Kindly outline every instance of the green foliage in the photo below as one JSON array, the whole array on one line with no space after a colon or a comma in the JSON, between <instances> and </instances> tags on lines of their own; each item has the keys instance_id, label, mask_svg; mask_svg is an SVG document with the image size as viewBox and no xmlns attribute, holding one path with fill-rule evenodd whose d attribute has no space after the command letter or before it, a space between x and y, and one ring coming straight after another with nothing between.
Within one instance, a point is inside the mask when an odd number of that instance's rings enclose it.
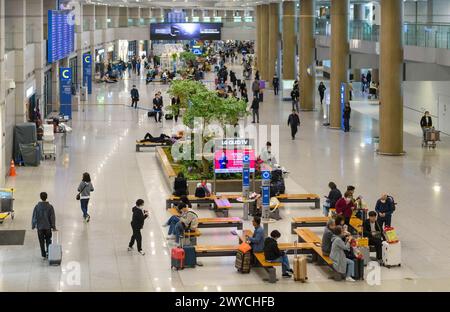
<instances>
[{"instance_id":1,"label":"green foliage","mask_svg":"<svg viewBox=\"0 0 450 312\"><path fill-rule=\"evenodd\" d=\"M181 52L180 55L180 59L184 60L186 64L187 63L191 63L195 61L197 56L194 53L190 52Z\"/></svg>"},{"instance_id":2,"label":"green foliage","mask_svg":"<svg viewBox=\"0 0 450 312\"><path fill-rule=\"evenodd\" d=\"M188 104L188 99L194 95L201 92L207 91L207 88L200 82L195 81L191 80L173 80L168 91L169 94L173 97L180 97L180 106L183 108L187 108Z\"/></svg>"}]
</instances>

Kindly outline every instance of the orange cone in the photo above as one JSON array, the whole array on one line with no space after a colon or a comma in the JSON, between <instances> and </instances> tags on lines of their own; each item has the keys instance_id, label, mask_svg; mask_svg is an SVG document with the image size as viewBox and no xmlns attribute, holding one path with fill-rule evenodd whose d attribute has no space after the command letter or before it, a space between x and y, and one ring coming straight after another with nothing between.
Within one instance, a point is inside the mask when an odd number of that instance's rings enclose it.
<instances>
[{"instance_id":1,"label":"orange cone","mask_svg":"<svg viewBox=\"0 0 450 312\"><path fill-rule=\"evenodd\" d=\"M13 160L11 160L10 165L10 172L9 176L16 176L16 172L15 165Z\"/></svg>"}]
</instances>

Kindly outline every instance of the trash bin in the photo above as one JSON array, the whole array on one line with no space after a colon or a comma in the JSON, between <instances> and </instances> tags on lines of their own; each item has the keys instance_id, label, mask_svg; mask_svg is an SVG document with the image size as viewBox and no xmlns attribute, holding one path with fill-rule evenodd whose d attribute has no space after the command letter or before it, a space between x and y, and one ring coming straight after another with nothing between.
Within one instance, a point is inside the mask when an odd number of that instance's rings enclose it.
<instances>
[{"instance_id":1,"label":"trash bin","mask_svg":"<svg viewBox=\"0 0 450 312\"><path fill-rule=\"evenodd\" d=\"M12 191L7 191L4 189L3 188L0 192L0 212L13 212L13 204L14 198L13 200L13 195Z\"/></svg>"}]
</instances>

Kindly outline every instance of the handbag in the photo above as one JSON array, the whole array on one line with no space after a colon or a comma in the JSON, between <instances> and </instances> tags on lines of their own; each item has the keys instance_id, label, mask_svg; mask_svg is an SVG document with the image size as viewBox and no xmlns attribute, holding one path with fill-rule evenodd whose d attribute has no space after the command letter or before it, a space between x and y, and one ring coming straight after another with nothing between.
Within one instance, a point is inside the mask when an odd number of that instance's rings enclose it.
<instances>
[{"instance_id":1,"label":"handbag","mask_svg":"<svg viewBox=\"0 0 450 312\"><path fill-rule=\"evenodd\" d=\"M251 247L248 243L244 242L239 245L238 250L245 254L245 253L249 252L252 248Z\"/></svg>"},{"instance_id":2,"label":"handbag","mask_svg":"<svg viewBox=\"0 0 450 312\"><path fill-rule=\"evenodd\" d=\"M80 200L81 198L81 194L85 188L86 188L87 184L85 184L81 191L76 195L76 200Z\"/></svg>"}]
</instances>

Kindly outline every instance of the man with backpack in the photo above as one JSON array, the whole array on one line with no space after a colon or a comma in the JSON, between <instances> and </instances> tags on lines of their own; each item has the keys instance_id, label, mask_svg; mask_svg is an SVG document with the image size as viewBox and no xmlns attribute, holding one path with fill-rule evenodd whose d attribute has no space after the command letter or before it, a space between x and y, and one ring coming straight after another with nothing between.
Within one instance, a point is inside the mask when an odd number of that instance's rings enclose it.
<instances>
[{"instance_id":1,"label":"man with backpack","mask_svg":"<svg viewBox=\"0 0 450 312\"><path fill-rule=\"evenodd\" d=\"M189 208L186 204L182 203L180 203L178 207L180 209L181 213L180 219L178 223L176 224L175 229L175 237L176 243L179 243L180 237L180 236L184 236L184 233L192 231L192 232L196 230L198 226L198 216L194 211L193 209Z\"/></svg>"},{"instance_id":2,"label":"man with backpack","mask_svg":"<svg viewBox=\"0 0 450 312\"><path fill-rule=\"evenodd\" d=\"M395 208L395 203L392 197L387 195L388 194L382 194L381 198L377 201L375 208L375 210L378 215L378 222L382 229L386 226L390 227L391 225L391 221L392 213L394 212Z\"/></svg>"}]
</instances>

